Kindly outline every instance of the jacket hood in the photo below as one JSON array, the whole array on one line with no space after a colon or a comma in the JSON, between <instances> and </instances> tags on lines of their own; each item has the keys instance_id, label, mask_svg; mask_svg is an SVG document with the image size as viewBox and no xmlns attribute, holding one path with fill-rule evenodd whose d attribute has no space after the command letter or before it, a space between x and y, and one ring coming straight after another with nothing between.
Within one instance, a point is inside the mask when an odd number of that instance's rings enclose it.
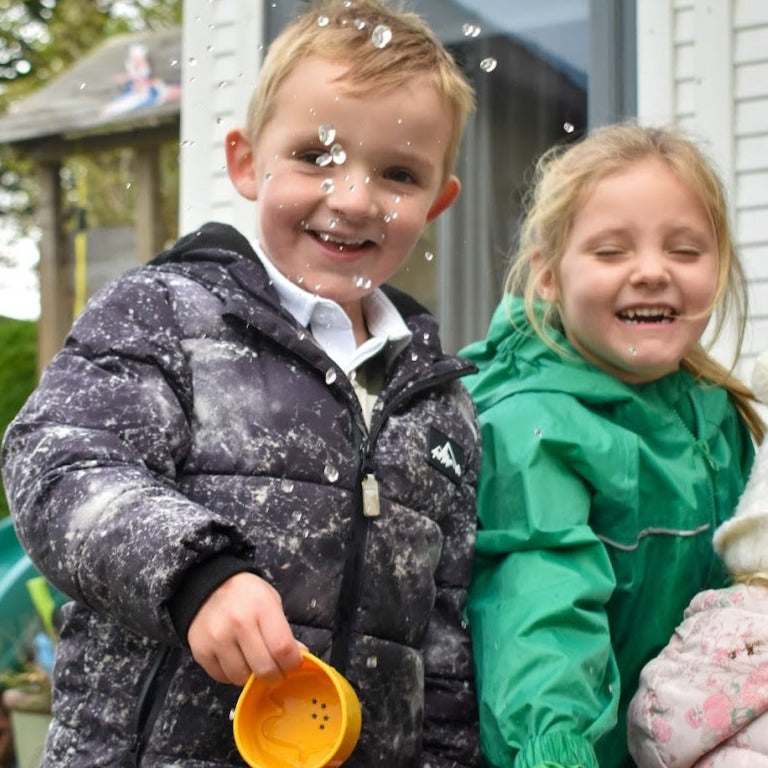
<instances>
[{"instance_id":1,"label":"jacket hood","mask_svg":"<svg viewBox=\"0 0 768 768\"><path fill-rule=\"evenodd\" d=\"M506 294L498 306L491 320L486 338L463 349L460 354L472 360L478 367L480 373L465 380L479 409L483 411L510 395L525 392L556 392L571 395L586 403L604 403L634 400L633 388L587 362L558 330L552 329L553 338L563 352L554 351L538 337L526 317L522 299Z\"/></svg>"}]
</instances>

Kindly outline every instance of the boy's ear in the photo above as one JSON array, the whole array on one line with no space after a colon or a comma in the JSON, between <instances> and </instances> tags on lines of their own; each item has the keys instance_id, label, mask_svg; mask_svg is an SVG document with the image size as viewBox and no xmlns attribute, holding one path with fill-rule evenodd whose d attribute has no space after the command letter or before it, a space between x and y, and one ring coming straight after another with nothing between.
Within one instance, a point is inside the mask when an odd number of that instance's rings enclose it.
<instances>
[{"instance_id":1,"label":"boy's ear","mask_svg":"<svg viewBox=\"0 0 768 768\"><path fill-rule=\"evenodd\" d=\"M428 212L427 217L427 222L431 222L441 213L453 204L460 192L461 186L459 179L454 175L450 175L442 189L437 199Z\"/></svg>"},{"instance_id":2,"label":"boy's ear","mask_svg":"<svg viewBox=\"0 0 768 768\"><path fill-rule=\"evenodd\" d=\"M242 129L233 129L227 133L225 141L225 150L228 175L238 192L248 200L257 200L258 188L253 160L253 148L250 140Z\"/></svg>"}]
</instances>

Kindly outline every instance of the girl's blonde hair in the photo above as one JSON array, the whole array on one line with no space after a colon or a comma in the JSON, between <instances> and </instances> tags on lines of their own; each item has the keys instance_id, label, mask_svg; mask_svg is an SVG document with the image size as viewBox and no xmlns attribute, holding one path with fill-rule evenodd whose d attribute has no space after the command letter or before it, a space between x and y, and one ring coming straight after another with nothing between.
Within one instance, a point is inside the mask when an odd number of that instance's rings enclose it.
<instances>
[{"instance_id":1,"label":"girl's blonde hair","mask_svg":"<svg viewBox=\"0 0 768 768\"><path fill-rule=\"evenodd\" d=\"M445 150L444 179L453 171L467 117L474 107L474 91L454 60L421 17L414 13L396 9L382 0L315 0L309 8L287 25L272 43L263 64L257 85L251 97L248 109L246 127L249 138L255 142L272 113L276 93L282 82L305 57L313 55L349 66L342 79L351 93L374 94L378 91L401 86L422 75L431 76L438 94L449 104L452 114L451 140ZM379 44L374 43L375 34L379 35Z\"/></svg>"},{"instance_id":2,"label":"girl's blonde hair","mask_svg":"<svg viewBox=\"0 0 768 768\"><path fill-rule=\"evenodd\" d=\"M693 142L675 129L642 127L634 123L620 123L599 128L578 143L550 148L537 162L526 215L521 228L517 256L510 268L505 283L505 292L523 295L526 314L535 332L551 347L558 348L551 331L559 322L557 305L538 301L537 277L545 271L554 271L563 255L564 247L576 214L585 197L599 180L634 163L651 158L664 161L700 200L714 233L719 254L717 287L713 303L712 344L721 332L727 316L733 315L737 331L737 350L743 341L747 315L747 282L733 244L724 189L711 163ZM682 367L698 377L722 386L726 389L757 440L761 442L765 427L754 406L755 399L752 392L709 354L701 344L697 344L681 362Z\"/></svg>"}]
</instances>

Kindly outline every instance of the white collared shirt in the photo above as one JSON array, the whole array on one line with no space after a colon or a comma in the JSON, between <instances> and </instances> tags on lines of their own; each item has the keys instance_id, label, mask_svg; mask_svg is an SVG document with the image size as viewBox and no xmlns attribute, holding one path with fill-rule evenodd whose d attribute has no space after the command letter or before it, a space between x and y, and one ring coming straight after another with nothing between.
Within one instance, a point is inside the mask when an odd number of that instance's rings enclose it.
<instances>
[{"instance_id":1,"label":"white collared shirt","mask_svg":"<svg viewBox=\"0 0 768 768\"><path fill-rule=\"evenodd\" d=\"M408 344L412 335L401 315L389 299L381 290L377 289L362 300L363 312L370 338L358 347L356 343L351 320L339 304L332 300L311 293L293 283L279 271L266 255L258 242L253 242L253 247L267 272L278 294L281 304L303 327L307 328L320 346L345 374L349 374L383 350L385 350L385 366Z\"/></svg>"}]
</instances>

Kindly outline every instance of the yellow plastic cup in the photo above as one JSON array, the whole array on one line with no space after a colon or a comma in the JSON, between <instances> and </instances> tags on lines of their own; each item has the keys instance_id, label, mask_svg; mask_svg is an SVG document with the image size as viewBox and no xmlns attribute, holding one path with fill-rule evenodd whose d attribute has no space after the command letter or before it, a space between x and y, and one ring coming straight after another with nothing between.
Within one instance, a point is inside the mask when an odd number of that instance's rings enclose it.
<instances>
[{"instance_id":1,"label":"yellow plastic cup","mask_svg":"<svg viewBox=\"0 0 768 768\"><path fill-rule=\"evenodd\" d=\"M358 698L350 683L335 669L305 650L300 666L279 681L267 682L252 675L242 690L235 709L233 725L235 743L242 757L250 768L337 768L349 757L357 742L361 727L361 712Z\"/></svg>"}]
</instances>

